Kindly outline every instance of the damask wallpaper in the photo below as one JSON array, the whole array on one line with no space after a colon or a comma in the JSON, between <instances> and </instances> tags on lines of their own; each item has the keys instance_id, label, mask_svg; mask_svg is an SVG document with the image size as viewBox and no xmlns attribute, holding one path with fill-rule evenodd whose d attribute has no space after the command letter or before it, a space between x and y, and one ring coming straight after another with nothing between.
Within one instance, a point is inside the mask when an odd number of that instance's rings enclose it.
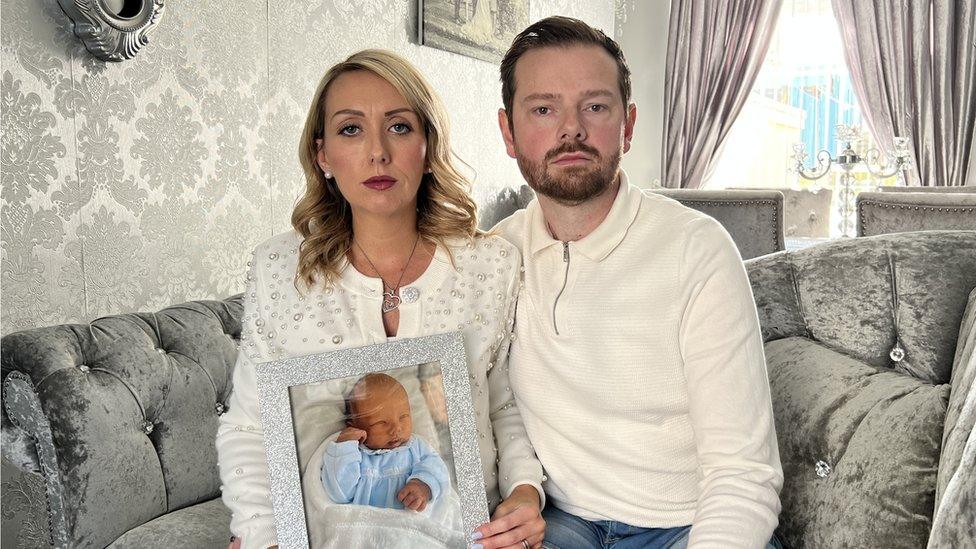
<instances>
[{"instance_id":1,"label":"damask wallpaper","mask_svg":"<svg viewBox=\"0 0 976 549\"><path fill-rule=\"evenodd\" d=\"M111 65L92 58L75 38L56 0L0 0L2 139L0 144L2 260L0 273L0 333L53 324L84 321L119 312L155 309L186 300L221 297L241 291L246 259L253 245L289 227L290 209L304 186L296 153L299 132L316 82L328 67L354 51L368 47L392 48L414 62L440 92L452 115L452 140L457 154L472 167L477 201L486 205L502 187L522 184L516 164L506 156L495 122L501 99L496 65L415 44L416 1L408 0L237 0L228 3L167 0L165 14L151 41L133 60ZM613 0L532 0L530 21L556 13L578 17L611 33L622 11Z\"/></svg>"}]
</instances>

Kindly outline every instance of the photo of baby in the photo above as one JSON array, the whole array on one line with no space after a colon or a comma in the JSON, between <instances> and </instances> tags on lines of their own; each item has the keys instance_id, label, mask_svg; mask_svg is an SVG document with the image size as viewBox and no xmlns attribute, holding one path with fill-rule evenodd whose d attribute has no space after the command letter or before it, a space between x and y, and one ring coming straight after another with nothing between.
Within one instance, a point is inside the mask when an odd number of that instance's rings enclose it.
<instances>
[{"instance_id":1,"label":"photo of baby","mask_svg":"<svg viewBox=\"0 0 976 549\"><path fill-rule=\"evenodd\" d=\"M424 511L429 503L438 499L451 488L450 479L445 462L422 437L413 433L410 405L406 389L394 378L382 372L364 375L353 387L346 400L347 425L326 447L321 469L321 481L326 492L335 503L350 503L385 508Z\"/></svg>"},{"instance_id":2,"label":"photo of baby","mask_svg":"<svg viewBox=\"0 0 976 549\"><path fill-rule=\"evenodd\" d=\"M289 390L310 547L334 547L329 540L342 540L342 548L390 546L405 547L463 547L466 539L457 488L453 451L445 406L443 379L439 363L429 363L293 386Z\"/></svg>"}]
</instances>

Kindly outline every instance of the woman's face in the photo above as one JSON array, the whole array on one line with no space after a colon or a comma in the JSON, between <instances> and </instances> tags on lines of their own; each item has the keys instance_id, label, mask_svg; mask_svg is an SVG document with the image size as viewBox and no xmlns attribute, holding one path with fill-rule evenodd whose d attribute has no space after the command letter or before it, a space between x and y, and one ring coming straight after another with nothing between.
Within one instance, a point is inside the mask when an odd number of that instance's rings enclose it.
<instances>
[{"instance_id":1,"label":"woman's face","mask_svg":"<svg viewBox=\"0 0 976 549\"><path fill-rule=\"evenodd\" d=\"M366 215L389 217L405 214L412 215L416 211L417 194L426 166L426 137L419 118L399 92L385 80L371 72L363 70L343 73L334 80L326 96L326 109L323 138L319 143L318 163L323 170L332 172L340 191L351 206L353 216Z\"/></svg>"}]
</instances>

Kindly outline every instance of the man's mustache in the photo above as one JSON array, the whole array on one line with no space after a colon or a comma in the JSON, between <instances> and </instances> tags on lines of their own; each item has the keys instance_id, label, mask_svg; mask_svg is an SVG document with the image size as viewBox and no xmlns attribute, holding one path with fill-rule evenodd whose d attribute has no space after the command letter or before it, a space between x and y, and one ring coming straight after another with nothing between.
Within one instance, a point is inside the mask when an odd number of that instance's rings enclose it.
<instances>
[{"instance_id":1,"label":"man's mustache","mask_svg":"<svg viewBox=\"0 0 976 549\"><path fill-rule=\"evenodd\" d=\"M560 155L572 153L584 153L594 157L594 159L599 159L600 155L597 149L577 141L578 142L567 142L549 151L546 155L545 160L548 162Z\"/></svg>"}]
</instances>

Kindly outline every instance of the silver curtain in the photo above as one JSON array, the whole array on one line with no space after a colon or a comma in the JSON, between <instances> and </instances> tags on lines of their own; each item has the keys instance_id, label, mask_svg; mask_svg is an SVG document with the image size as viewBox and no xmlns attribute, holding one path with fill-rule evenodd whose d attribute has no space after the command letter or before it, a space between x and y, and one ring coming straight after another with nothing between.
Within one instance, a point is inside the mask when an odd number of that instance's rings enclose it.
<instances>
[{"instance_id":1,"label":"silver curtain","mask_svg":"<svg viewBox=\"0 0 976 549\"><path fill-rule=\"evenodd\" d=\"M698 188L716 160L716 154L749 95L769 46L782 0L672 0L665 74L665 108L663 158L663 186L668 187Z\"/></svg>"},{"instance_id":2,"label":"silver curtain","mask_svg":"<svg viewBox=\"0 0 976 549\"><path fill-rule=\"evenodd\" d=\"M831 0L840 29L846 58L861 109L876 140L882 149L891 150L893 136L909 137L914 157L913 167L907 173L908 185L939 186L976 185L976 140L973 135L976 121L976 4L973 0Z\"/></svg>"}]
</instances>

